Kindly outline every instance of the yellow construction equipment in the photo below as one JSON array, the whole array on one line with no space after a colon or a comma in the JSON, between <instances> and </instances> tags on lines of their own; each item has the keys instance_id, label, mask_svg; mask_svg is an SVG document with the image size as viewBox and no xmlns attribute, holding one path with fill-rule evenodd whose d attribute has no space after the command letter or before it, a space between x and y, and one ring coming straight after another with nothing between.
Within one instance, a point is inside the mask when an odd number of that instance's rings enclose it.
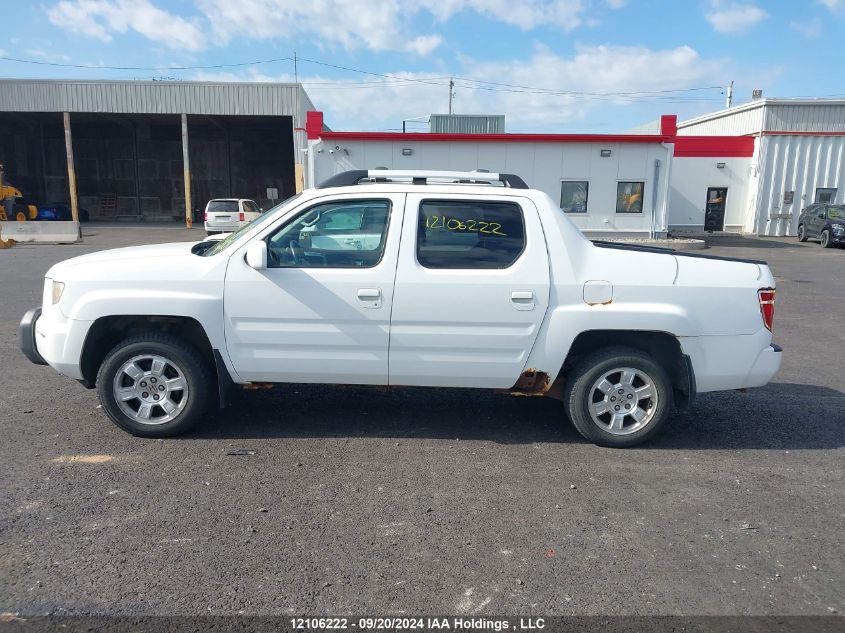
<instances>
[{"instance_id":1,"label":"yellow construction equipment","mask_svg":"<svg viewBox=\"0 0 845 633\"><path fill-rule=\"evenodd\" d=\"M38 212L36 206L26 202L21 191L10 184L6 183L4 177L3 166L0 164L0 221L16 220L18 221L35 220Z\"/></svg>"}]
</instances>

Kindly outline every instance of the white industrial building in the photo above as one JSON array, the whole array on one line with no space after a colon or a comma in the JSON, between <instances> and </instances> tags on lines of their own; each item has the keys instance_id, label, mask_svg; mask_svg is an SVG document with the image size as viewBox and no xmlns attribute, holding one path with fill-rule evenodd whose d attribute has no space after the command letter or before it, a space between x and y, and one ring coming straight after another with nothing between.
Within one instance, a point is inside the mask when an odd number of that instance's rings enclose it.
<instances>
[{"instance_id":1,"label":"white industrial building","mask_svg":"<svg viewBox=\"0 0 845 633\"><path fill-rule=\"evenodd\" d=\"M735 183L728 191L724 230L775 236L795 235L801 209L815 202L845 203L845 101L820 99L773 99L765 98L679 123L677 131L680 139L686 136L729 136L754 139L753 155L744 160L733 161L727 169ZM691 173L672 180L677 191L688 191L698 176ZM683 206L683 200L678 200L676 211Z\"/></svg>"},{"instance_id":2,"label":"white industrial building","mask_svg":"<svg viewBox=\"0 0 845 633\"><path fill-rule=\"evenodd\" d=\"M324 128L320 112L309 112L306 127L308 137L307 184L316 184L339 172L354 169L486 170L518 175L559 202L563 211L588 235L664 236L673 225L691 232L702 231L707 187L698 192L698 183L708 182L709 187L739 189L755 144L752 138L677 136L675 116L664 116L654 134L521 134L462 132L398 133L331 131ZM479 128L478 116L467 121L473 131ZM675 182L684 184L684 191L675 190ZM451 128L461 123L459 116Z\"/></svg>"},{"instance_id":3,"label":"white industrial building","mask_svg":"<svg viewBox=\"0 0 845 633\"><path fill-rule=\"evenodd\" d=\"M320 112L309 113L309 181L315 183L346 169L484 169L521 175L531 186L547 192L582 230L591 235L613 234L632 235L698 234L708 231L783 236L796 234L798 217L802 208L814 202L845 203L845 101L818 99L758 99L748 103L679 123L673 114L626 134L502 134L503 117L494 117L486 124L477 116L444 121L442 115L436 116L438 129L458 130L466 123L468 132L393 133L335 132L324 129ZM479 129L496 129L495 133L478 133Z\"/></svg>"}]
</instances>

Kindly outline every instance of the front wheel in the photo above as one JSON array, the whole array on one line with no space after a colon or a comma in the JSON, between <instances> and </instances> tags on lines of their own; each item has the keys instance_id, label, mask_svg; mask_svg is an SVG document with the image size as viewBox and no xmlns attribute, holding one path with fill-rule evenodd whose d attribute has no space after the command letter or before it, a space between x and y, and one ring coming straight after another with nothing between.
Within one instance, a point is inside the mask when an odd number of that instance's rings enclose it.
<instances>
[{"instance_id":1,"label":"front wheel","mask_svg":"<svg viewBox=\"0 0 845 633\"><path fill-rule=\"evenodd\" d=\"M615 347L594 352L579 363L566 385L565 402L570 420L582 436L600 446L623 448L639 444L655 436L667 425L672 407L672 387L665 370L646 354L633 348Z\"/></svg>"},{"instance_id":2,"label":"front wheel","mask_svg":"<svg viewBox=\"0 0 845 633\"><path fill-rule=\"evenodd\" d=\"M801 242L806 242L808 238L807 238L805 229L804 225L800 225L798 228L797 233L797 237L800 243Z\"/></svg>"},{"instance_id":3,"label":"front wheel","mask_svg":"<svg viewBox=\"0 0 845 633\"><path fill-rule=\"evenodd\" d=\"M103 408L114 423L133 435L141 437L170 437L183 433L195 425L204 412L209 402L213 378L209 367L196 350L176 337L158 334L147 334L123 340L110 351L101 365L97 378L98 395Z\"/></svg>"},{"instance_id":4,"label":"front wheel","mask_svg":"<svg viewBox=\"0 0 845 633\"><path fill-rule=\"evenodd\" d=\"M821 232L820 240L820 244L822 248L831 248L832 244L830 237L830 230L825 230Z\"/></svg>"}]
</instances>

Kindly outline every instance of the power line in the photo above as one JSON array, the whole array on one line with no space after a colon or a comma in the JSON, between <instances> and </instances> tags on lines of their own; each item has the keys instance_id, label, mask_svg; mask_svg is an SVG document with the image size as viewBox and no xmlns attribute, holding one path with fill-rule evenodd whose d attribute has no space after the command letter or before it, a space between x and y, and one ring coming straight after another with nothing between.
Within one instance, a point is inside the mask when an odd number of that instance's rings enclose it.
<instances>
[{"instance_id":1,"label":"power line","mask_svg":"<svg viewBox=\"0 0 845 633\"><path fill-rule=\"evenodd\" d=\"M650 101L669 103L709 103L717 100L685 97L681 93L724 89L720 86L709 86L646 91L608 92L594 92L552 89L548 88L482 80L468 77L453 77L464 84L454 83L451 76L420 78L387 73L381 73L300 57L295 52L293 57L287 57L217 64L185 66L114 66L57 62L0 56L0 61L5 61L55 67L130 71L155 70L206 70L252 66L264 64L293 61L295 78L298 79L298 62L305 62L325 67L381 78L388 81L376 82L323 82L311 81L302 84L325 89L353 89L400 86L412 83L441 86L450 85L450 98L453 86L467 90L475 90L556 96L566 96L576 98L620 101L629 103ZM322 88L325 86L337 86L334 88Z\"/></svg>"},{"instance_id":2,"label":"power line","mask_svg":"<svg viewBox=\"0 0 845 633\"><path fill-rule=\"evenodd\" d=\"M6 56L0 56L0 60L21 63L57 67L110 70L201 70L240 67L285 61L291 61L292 57L287 57L253 61L210 65L184 66L113 66L89 64L79 64L56 62L8 57Z\"/></svg>"}]
</instances>

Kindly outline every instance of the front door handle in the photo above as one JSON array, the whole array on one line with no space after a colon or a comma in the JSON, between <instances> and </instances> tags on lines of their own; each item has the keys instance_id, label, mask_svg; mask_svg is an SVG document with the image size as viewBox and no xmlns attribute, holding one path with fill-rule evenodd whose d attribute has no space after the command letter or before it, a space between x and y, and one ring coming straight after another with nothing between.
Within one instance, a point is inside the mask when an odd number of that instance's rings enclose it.
<instances>
[{"instance_id":1,"label":"front door handle","mask_svg":"<svg viewBox=\"0 0 845 633\"><path fill-rule=\"evenodd\" d=\"M525 291L511 291L511 303L515 309L529 311L534 309L535 305L534 297L534 292L530 290Z\"/></svg>"},{"instance_id":2,"label":"front door handle","mask_svg":"<svg viewBox=\"0 0 845 633\"><path fill-rule=\"evenodd\" d=\"M381 307L381 302L382 294L380 289L376 288L361 288L357 290L357 297L362 306L368 308L377 308Z\"/></svg>"}]
</instances>

